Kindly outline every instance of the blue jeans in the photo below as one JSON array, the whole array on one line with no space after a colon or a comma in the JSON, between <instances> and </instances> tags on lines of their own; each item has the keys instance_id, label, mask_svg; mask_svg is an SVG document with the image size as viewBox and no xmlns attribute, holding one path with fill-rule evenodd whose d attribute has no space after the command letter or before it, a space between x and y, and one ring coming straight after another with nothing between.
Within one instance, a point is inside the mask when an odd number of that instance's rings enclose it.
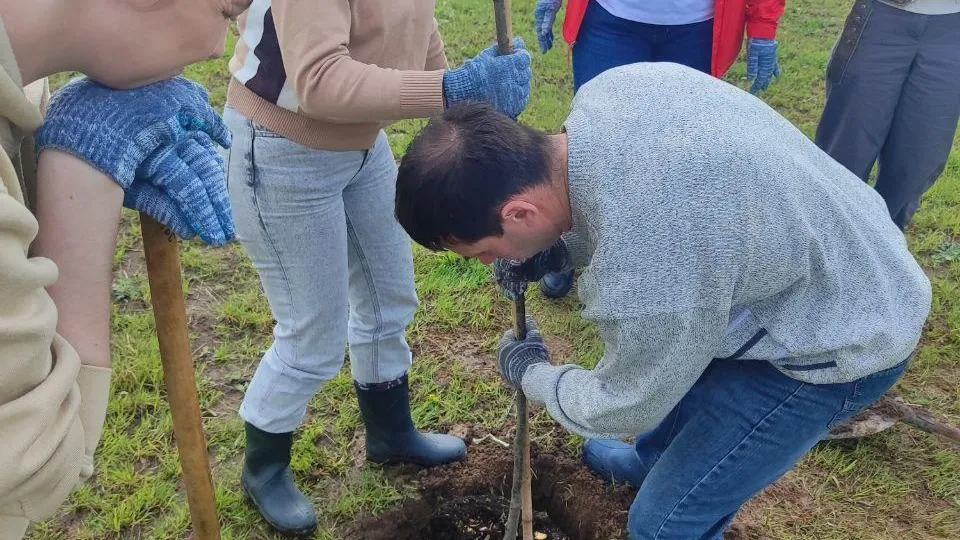
<instances>
[{"instance_id":1,"label":"blue jeans","mask_svg":"<svg viewBox=\"0 0 960 540\"><path fill-rule=\"evenodd\" d=\"M303 419L307 405L324 382L339 375L348 343L353 378L362 383L378 383L398 379L408 371L412 355L405 338L405 329L412 321L418 305L415 289L411 241L393 216L397 168L385 134L381 132L373 147L365 151L329 151L307 148L260 127L229 107L223 116L234 137L229 156L229 189L239 238L258 272L276 321L273 343L263 357L241 403L240 416L258 428L271 433L293 432Z\"/></svg>"},{"instance_id":2,"label":"blue jeans","mask_svg":"<svg viewBox=\"0 0 960 540\"><path fill-rule=\"evenodd\" d=\"M826 81L827 101L816 135L817 145L864 181L868 181L875 163L880 162L875 188L886 202L892 219L903 230L920 206L922 196L944 171L952 147L960 116L960 14L922 15L895 8L873 0L858 0L850 14L827 67Z\"/></svg>"},{"instance_id":3,"label":"blue jeans","mask_svg":"<svg viewBox=\"0 0 960 540\"><path fill-rule=\"evenodd\" d=\"M736 361L714 360L688 393L655 430L637 438L635 448L645 475L629 514L628 527L631 539L719 540L742 504L786 473L826 435L829 430L875 402L901 377L909 361L850 383L815 385L791 379L765 361Z\"/></svg>"},{"instance_id":4,"label":"blue jeans","mask_svg":"<svg viewBox=\"0 0 960 540\"><path fill-rule=\"evenodd\" d=\"M658 25L636 22L616 17L603 8L598 2L592 1L588 6L572 52L575 92L584 84L604 71L619 66L640 62L669 62L681 64L707 73L711 72L713 37L713 19L701 22L683 25Z\"/></svg>"}]
</instances>

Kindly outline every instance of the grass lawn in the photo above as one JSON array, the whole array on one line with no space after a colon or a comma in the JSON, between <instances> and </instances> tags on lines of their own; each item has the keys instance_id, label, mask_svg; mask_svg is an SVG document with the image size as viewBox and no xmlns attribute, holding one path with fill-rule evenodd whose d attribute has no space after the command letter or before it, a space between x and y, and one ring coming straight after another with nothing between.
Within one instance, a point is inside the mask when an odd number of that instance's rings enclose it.
<instances>
[{"instance_id":1,"label":"grass lawn","mask_svg":"<svg viewBox=\"0 0 960 540\"><path fill-rule=\"evenodd\" d=\"M163 385L137 220L126 213L115 261L113 329L113 395L98 456L98 475L72 495L58 516L31 529L32 540L81 539L185 538L190 535L189 518ZM737 520L758 539L893 539L960 538L960 450L939 439L900 424L884 433L862 441L820 444L795 470L745 508ZM262 352L270 342L272 318L257 277L239 244L218 251L190 241L182 246L186 293L204 416L224 538L273 538L254 509L245 502L238 485L244 434L236 410ZM478 438L488 433L509 441L511 434L501 421L511 399L496 376L493 360L495 341L510 322L510 304L496 295L488 269L478 263L416 249L417 283L422 305L409 334L416 358L411 375L415 418L421 427L442 431L470 429ZM321 516L317 539L342 538L346 527L360 516L384 512L415 492L411 477L364 463L361 422L347 369L315 398L294 449L293 469ZM920 352L898 390L906 399L960 425L960 150L959 138L946 172L928 196L909 233L911 247L935 284L933 309ZM827 58L851 2L836 0L788 2L780 33L782 77L763 98L812 137L823 103L823 75ZM575 296L559 303L547 302L534 290L528 296L528 310L537 315L558 362L577 362L591 367L603 352L594 328L580 318ZM438 0L437 13L451 65L457 65L489 44L495 35L490 0ZM522 123L557 131L567 112L573 85L563 44L546 56L534 51L535 90ZM208 86L218 109L223 105L228 77L226 63L236 37L232 35L226 58L191 67L187 74ZM576 455L580 440L562 432L541 409L532 422L532 437L539 443ZM536 42L531 29L534 0L514 1L514 28L532 48ZM390 140L398 156L424 121L407 121L390 128ZM727 79L743 86L744 67L738 63Z\"/></svg>"}]
</instances>

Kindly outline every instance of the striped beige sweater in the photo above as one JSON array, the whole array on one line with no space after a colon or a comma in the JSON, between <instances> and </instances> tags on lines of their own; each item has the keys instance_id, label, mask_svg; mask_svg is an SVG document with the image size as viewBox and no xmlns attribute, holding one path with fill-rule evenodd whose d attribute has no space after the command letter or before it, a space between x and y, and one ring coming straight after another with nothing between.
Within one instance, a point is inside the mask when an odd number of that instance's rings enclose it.
<instances>
[{"instance_id":1,"label":"striped beige sweater","mask_svg":"<svg viewBox=\"0 0 960 540\"><path fill-rule=\"evenodd\" d=\"M229 65L232 76L226 103L257 124L305 146L328 150L363 150L371 147L380 129L391 121L437 115L443 111L442 78L447 65L443 44L433 12L434 0L362 0L329 2L286 0L254 0L250 9L239 18L240 37Z\"/></svg>"}]
</instances>

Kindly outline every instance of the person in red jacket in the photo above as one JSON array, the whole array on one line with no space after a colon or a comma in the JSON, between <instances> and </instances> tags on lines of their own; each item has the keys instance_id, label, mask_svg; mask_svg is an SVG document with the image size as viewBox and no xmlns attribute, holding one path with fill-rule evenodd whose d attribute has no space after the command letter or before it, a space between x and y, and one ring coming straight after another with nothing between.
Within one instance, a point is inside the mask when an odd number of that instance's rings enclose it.
<instances>
[{"instance_id":1,"label":"person in red jacket","mask_svg":"<svg viewBox=\"0 0 960 540\"><path fill-rule=\"evenodd\" d=\"M674 62L705 72L719 78L723 76L735 62L743 44L744 32L748 37L747 72L753 94L767 89L772 79L780 75L776 35L778 23L784 11L785 0L668 0L655 2L635 0L568 0L563 28L563 38L572 48L574 91L604 71L618 66L640 62ZM541 50L544 54L553 47L553 25L563 0L538 0L535 10L535 29ZM563 298L572 287L572 272L547 274L540 282L541 292L549 298Z\"/></svg>"}]
</instances>

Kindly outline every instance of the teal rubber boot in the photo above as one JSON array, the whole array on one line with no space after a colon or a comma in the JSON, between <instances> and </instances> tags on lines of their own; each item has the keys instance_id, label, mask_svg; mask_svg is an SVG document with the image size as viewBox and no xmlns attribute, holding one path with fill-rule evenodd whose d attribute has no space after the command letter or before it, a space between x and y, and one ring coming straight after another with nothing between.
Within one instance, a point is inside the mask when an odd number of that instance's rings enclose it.
<instances>
[{"instance_id":1,"label":"teal rubber boot","mask_svg":"<svg viewBox=\"0 0 960 540\"><path fill-rule=\"evenodd\" d=\"M280 533L291 536L310 536L317 528L317 516L311 503L296 487L290 466L293 433L272 434L261 430L249 423L245 423L246 443L241 481L242 487L268 524Z\"/></svg>"},{"instance_id":2,"label":"teal rubber boot","mask_svg":"<svg viewBox=\"0 0 960 540\"><path fill-rule=\"evenodd\" d=\"M380 464L395 463L411 463L428 467L460 461L466 457L466 446L461 439L449 435L420 433L413 424L410 411L408 378L405 374L401 379L377 384L362 384L355 382L355 387L361 412L366 429L366 448L367 460Z\"/></svg>"}]
</instances>

